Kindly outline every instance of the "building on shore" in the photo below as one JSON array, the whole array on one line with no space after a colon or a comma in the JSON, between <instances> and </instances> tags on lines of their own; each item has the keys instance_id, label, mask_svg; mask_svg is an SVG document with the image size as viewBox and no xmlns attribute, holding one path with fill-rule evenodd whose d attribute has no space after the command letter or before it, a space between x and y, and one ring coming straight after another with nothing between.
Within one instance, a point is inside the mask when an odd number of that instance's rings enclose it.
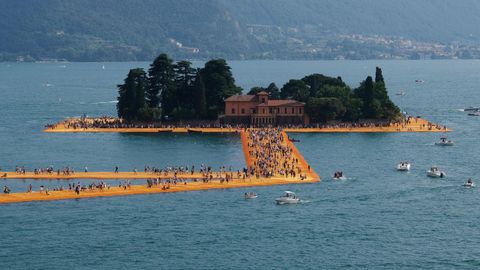
<instances>
[{"instance_id":1,"label":"building on shore","mask_svg":"<svg viewBox=\"0 0 480 270\"><path fill-rule=\"evenodd\" d=\"M225 100L225 113L220 118L220 122L226 124L240 124L256 126L277 125L304 125L309 124L309 119L305 112L305 103L294 100L270 100L267 92L263 91L255 95L235 95L230 97Z\"/></svg>"}]
</instances>

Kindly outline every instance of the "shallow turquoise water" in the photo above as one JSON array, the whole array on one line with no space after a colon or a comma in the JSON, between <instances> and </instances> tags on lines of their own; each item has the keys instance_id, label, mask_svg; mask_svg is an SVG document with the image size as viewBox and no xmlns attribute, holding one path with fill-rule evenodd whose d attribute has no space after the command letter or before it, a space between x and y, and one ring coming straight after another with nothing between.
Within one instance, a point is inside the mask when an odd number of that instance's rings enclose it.
<instances>
[{"instance_id":1,"label":"shallow turquoise water","mask_svg":"<svg viewBox=\"0 0 480 270\"><path fill-rule=\"evenodd\" d=\"M455 131L448 135L456 142L456 146L443 148L432 145L441 134L292 134L302 141L296 145L324 180L318 184L264 187L254 189L261 196L255 201L244 201L241 194L252 189L237 189L29 203L0 205L0 268L17 269L101 268L106 269L236 269L403 268L472 269L480 266L479 233L477 229L480 213L477 203L480 189L466 189L461 186L468 176L478 180L479 119L457 110L469 106L479 106L478 88L480 61L329 61L301 62L247 61L230 63L237 81L244 89L274 81L279 85L292 78L315 72L342 77L353 86L381 65L393 100L406 111L446 125ZM207 164L217 167L223 165L242 168L244 163L239 137L235 135L164 134L50 134L41 132L43 125L71 116L90 115L113 115L115 108L116 86L129 69L149 63L106 63L103 71L100 63L34 64L1 63L0 68L0 167L5 170L21 165L31 168L43 166L72 166L78 170L112 170L116 164L122 170L143 169L144 165L157 166ZM272 200L288 189L294 191L307 202L294 206L276 206ZM56 186L58 181L24 181L0 180L0 186L7 184L15 191L23 191L28 183ZM434 163L446 170L447 178L442 180L428 179L424 172ZM410 173L399 173L394 170L395 163L405 158L414 164ZM340 182L330 181L334 170L343 170L350 179ZM401 89L408 94L403 97L392 95ZM423 79L426 83L416 84L414 79Z\"/></svg>"}]
</instances>

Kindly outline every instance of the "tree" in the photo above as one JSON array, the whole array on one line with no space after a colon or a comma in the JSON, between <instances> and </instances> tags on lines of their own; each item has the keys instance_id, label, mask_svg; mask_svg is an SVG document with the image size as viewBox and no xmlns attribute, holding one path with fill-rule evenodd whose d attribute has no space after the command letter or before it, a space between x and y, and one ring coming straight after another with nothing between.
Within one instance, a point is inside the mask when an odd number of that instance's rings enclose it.
<instances>
[{"instance_id":1,"label":"tree","mask_svg":"<svg viewBox=\"0 0 480 270\"><path fill-rule=\"evenodd\" d=\"M266 90L265 88L257 86L254 87L253 86L247 94L250 95L256 95L261 92Z\"/></svg>"},{"instance_id":2,"label":"tree","mask_svg":"<svg viewBox=\"0 0 480 270\"><path fill-rule=\"evenodd\" d=\"M376 68L375 79L375 83L381 82L384 83L384 80L381 68L377 67Z\"/></svg>"},{"instance_id":3,"label":"tree","mask_svg":"<svg viewBox=\"0 0 480 270\"><path fill-rule=\"evenodd\" d=\"M148 83L147 77L145 71L139 67L135 69L131 69L128 74L122 85L118 85L119 90L119 94L117 108L118 116L127 120L135 120L139 119L139 111L146 107L145 98L145 93Z\"/></svg>"},{"instance_id":4,"label":"tree","mask_svg":"<svg viewBox=\"0 0 480 270\"><path fill-rule=\"evenodd\" d=\"M284 99L293 99L298 101L305 102L307 101L310 95L309 87L305 83L303 80L299 80L291 79L282 87L281 92L281 97Z\"/></svg>"},{"instance_id":5,"label":"tree","mask_svg":"<svg viewBox=\"0 0 480 270\"><path fill-rule=\"evenodd\" d=\"M316 96L316 93L326 85L335 86L346 87L347 85L340 79L342 78L336 78L330 77L320 74L315 73L304 77L304 78L301 79L309 86L310 92L310 96Z\"/></svg>"},{"instance_id":6,"label":"tree","mask_svg":"<svg viewBox=\"0 0 480 270\"><path fill-rule=\"evenodd\" d=\"M309 99L306 105L306 110L312 121L313 122L325 122L337 119L342 117L345 113L346 109L340 100L336 98L309 98Z\"/></svg>"},{"instance_id":7,"label":"tree","mask_svg":"<svg viewBox=\"0 0 480 270\"><path fill-rule=\"evenodd\" d=\"M187 61L178 61L174 66L175 82L178 93L179 103L188 102L186 103L192 104L191 99L191 91L197 74L195 69L191 67L191 62Z\"/></svg>"},{"instance_id":8,"label":"tree","mask_svg":"<svg viewBox=\"0 0 480 270\"><path fill-rule=\"evenodd\" d=\"M198 71L197 73L194 84L194 101L195 99L194 106L195 112L197 116L197 118L202 119L206 118L207 112L206 91L201 74Z\"/></svg>"},{"instance_id":9,"label":"tree","mask_svg":"<svg viewBox=\"0 0 480 270\"><path fill-rule=\"evenodd\" d=\"M256 86L251 88L249 92L246 94L251 95L255 95L263 91L269 94L269 98L272 100L280 99L280 91L278 87L272 81L267 88Z\"/></svg>"},{"instance_id":10,"label":"tree","mask_svg":"<svg viewBox=\"0 0 480 270\"><path fill-rule=\"evenodd\" d=\"M272 83L268 84L270 85L264 90L268 93L269 93L269 98L273 100L281 99L280 98L280 91L276 84L272 82Z\"/></svg>"},{"instance_id":11,"label":"tree","mask_svg":"<svg viewBox=\"0 0 480 270\"><path fill-rule=\"evenodd\" d=\"M209 60L200 71L206 90L207 117L211 119L216 119L220 113L224 112L224 100L233 95L242 93L242 89L235 85L235 81L232 75L231 70L224 59Z\"/></svg>"},{"instance_id":12,"label":"tree","mask_svg":"<svg viewBox=\"0 0 480 270\"><path fill-rule=\"evenodd\" d=\"M149 87L146 94L146 98L148 106L152 108L155 108L159 106L163 95L169 95L165 93L171 88L174 81L174 77L173 60L169 58L167 54L160 54L154 61L150 66L149 72Z\"/></svg>"}]
</instances>

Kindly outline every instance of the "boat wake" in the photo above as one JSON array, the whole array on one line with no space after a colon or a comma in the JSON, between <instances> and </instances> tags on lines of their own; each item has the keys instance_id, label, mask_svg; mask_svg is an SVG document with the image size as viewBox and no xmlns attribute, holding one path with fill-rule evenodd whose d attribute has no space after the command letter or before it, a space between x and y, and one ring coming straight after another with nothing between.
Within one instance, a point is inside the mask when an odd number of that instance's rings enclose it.
<instances>
[{"instance_id":1,"label":"boat wake","mask_svg":"<svg viewBox=\"0 0 480 270\"><path fill-rule=\"evenodd\" d=\"M90 103L93 105L107 104L118 103L118 101L116 100L112 100L114 101L105 101Z\"/></svg>"}]
</instances>

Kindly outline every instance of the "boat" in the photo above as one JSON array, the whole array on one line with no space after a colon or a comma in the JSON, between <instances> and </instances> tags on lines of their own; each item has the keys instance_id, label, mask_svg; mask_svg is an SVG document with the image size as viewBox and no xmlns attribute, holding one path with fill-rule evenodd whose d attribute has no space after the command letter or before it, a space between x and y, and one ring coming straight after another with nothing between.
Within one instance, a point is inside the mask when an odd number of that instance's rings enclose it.
<instances>
[{"instance_id":1,"label":"boat","mask_svg":"<svg viewBox=\"0 0 480 270\"><path fill-rule=\"evenodd\" d=\"M347 179L344 175L342 171L336 171L333 176L332 179L335 180L345 180Z\"/></svg>"},{"instance_id":2,"label":"boat","mask_svg":"<svg viewBox=\"0 0 480 270\"><path fill-rule=\"evenodd\" d=\"M467 181L467 182L464 183L463 186L468 187L475 187L475 185L471 178L470 177Z\"/></svg>"},{"instance_id":3,"label":"boat","mask_svg":"<svg viewBox=\"0 0 480 270\"><path fill-rule=\"evenodd\" d=\"M292 138L288 137L290 138L288 138L290 142L300 142L300 140Z\"/></svg>"},{"instance_id":4,"label":"boat","mask_svg":"<svg viewBox=\"0 0 480 270\"><path fill-rule=\"evenodd\" d=\"M244 195L246 200L247 199L254 199L258 198L258 195L256 193L252 192L246 192Z\"/></svg>"},{"instance_id":5,"label":"boat","mask_svg":"<svg viewBox=\"0 0 480 270\"><path fill-rule=\"evenodd\" d=\"M397 92L396 95L399 96L403 96L407 94L403 91L399 91L401 92Z\"/></svg>"},{"instance_id":6,"label":"boat","mask_svg":"<svg viewBox=\"0 0 480 270\"><path fill-rule=\"evenodd\" d=\"M424 80L418 79L416 79L415 82L421 84L419 83L424 83Z\"/></svg>"},{"instance_id":7,"label":"boat","mask_svg":"<svg viewBox=\"0 0 480 270\"><path fill-rule=\"evenodd\" d=\"M432 166L427 172L427 176L435 178L442 178L446 176L446 174L442 171L440 171L438 167L434 166Z\"/></svg>"},{"instance_id":8,"label":"boat","mask_svg":"<svg viewBox=\"0 0 480 270\"><path fill-rule=\"evenodd\" d=\"M300 200L296 195L294 192L289 191L285 191L284 195L276 199L275 198L276 203L280 205L285 204L296 204L300 202Z\"/></svg>"},{"instance_id":9,"label":"boat","mask_svg":"<svg viewBox=\"0 0 480 270\"><path fill-rule=\"evenodd\" d=\"M406 161L404 161L400 162L397 166L397 171L409 171L411 166L411 164L410 163Z\"/></svg>"},{"instance_id":10,"label":"boat","mask_svg":"<svg viewBox=\"0 0 480 270\"><path fill-rule=\"evenodd\" d=\"M472 111L467 114L470 116L480 116L480 111Z\"/></svg>"},{"instance_id":11,"label":"boat","mask_svg":"<svg viewBox=\"0 0 480 270\"><path fill-rule=\"evenodd\" d=\"M476 112L480 111L480 107L473 107L471 106L466 108L465 107L464 111L469 112L469 111Z\"/></svg>"},{"instance_id":12,"label":"boat","mask_svg":"<svg viewBox=\"0 0 480 270\"><path fill-rule=\"evenodd\" d=\"M447 137L441 137L439 142L436 142L435 145L442 146L453 146L453 141L447 139Z\"/></svg>"}]
</instances>

